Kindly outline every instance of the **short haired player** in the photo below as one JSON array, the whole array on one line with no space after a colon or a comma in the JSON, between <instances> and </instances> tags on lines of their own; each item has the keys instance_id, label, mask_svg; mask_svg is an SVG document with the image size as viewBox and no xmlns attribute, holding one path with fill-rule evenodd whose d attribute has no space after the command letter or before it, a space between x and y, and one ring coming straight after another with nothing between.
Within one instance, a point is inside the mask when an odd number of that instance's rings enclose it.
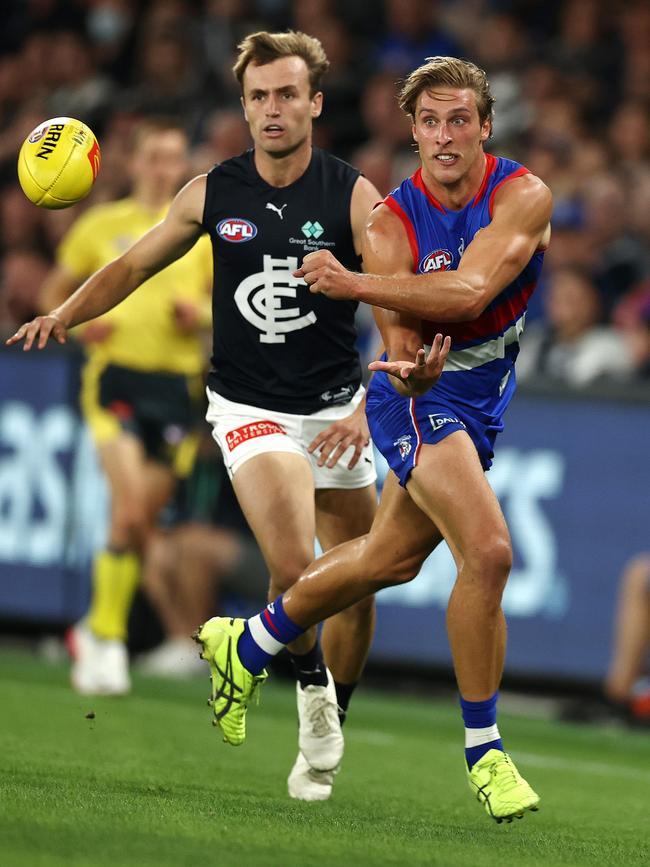
<instances>
[{"instance_id":1,"label":"short haired player","mask_svg":"<svg viewBox=\"0 0 650 867\"><path fill-rule=\"evenodd\" d=\"M496 821L510 820L538 807L539 798L518 772L503 746L496 720L497 693L504 663L506 628L500 601L511 566L511 543L502 511L484 475L491 463L493 446L515 388L514 368L528 298L535 287L550 234L551 194L544 184L516 162L488 155L483 149L492 129L492 99L485 73L469 62L437 56L414 71L405 82L399 101L411 117L422 166L372 213L364 246L365 275L349 272L326 250L307 256L297 274L305 278L313 292L344 300L360 300L380 308L378 318L386 350L385 359L369 365L376 372L368 391L367 411L372 437L391 467L371 532L316 559L297 583L263 612L247 621L212 618L196 633L212 666L216 716L227 738L239 743L244 738L246 703L263 676L264 663L288 640L294 640L303 630L380 588L412 580L428 555L444 538L459 569L447 610L448 631L465 724L467 773L472 791ZM233 674L227 682L218 674L226 665Z\"/></svg>"},{"instance_id":2,"label":"short haired player","mask_svg":"<svg viewBox=\"0 0 650 867\"><path fill-rule=\"evenodd\" d=\"M375 187L350 166L312 145L312 123L321 113L323 98L319 83L329 64L318 40L301 33L260 33L243 40L234 71L242 87L242 103L255 148L192 180L176 198L167 217L130 250L92 278L63 305L19 329L10 344L25 338L25 348L45 345L50 334L63 341L67 327L96 316L117 304L152 274L190 249L204 231L210 235L214 258L213 322L214 332L213 367L208 380L209 418L242 509L256 536L270 572L270 599L287 590L313 558L315 534L325 550L369 531L376 509L375 477L354 328L356 301L333 301L321 294L311 294L305 282L293 274L307 252L329 248L352 271L359 268L363 231L371 210L380 197ZM289 793L302 800L327 799L344 750L340 722L366 659L374 624L373 599L365 598L325 623L322 635L325 667L313 627L289 646L298 680L299 755L289 777Z\"/></svg>"}]
</instances>

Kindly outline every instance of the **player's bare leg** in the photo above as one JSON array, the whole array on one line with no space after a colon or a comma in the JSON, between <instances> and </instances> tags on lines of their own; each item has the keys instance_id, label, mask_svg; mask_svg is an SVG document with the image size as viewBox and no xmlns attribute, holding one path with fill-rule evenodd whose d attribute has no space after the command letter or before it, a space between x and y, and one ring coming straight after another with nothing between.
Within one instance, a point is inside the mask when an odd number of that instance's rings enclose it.
<instances>
[{"instance_id":1,"label":"player's bare leg","mask_svg":"<svg viewBox=\"0 0 650 867\"><path fill-rule=\"evenodd\" d=\"M633 692L634 685L643 669L643 664L650 645L650 555L641 555L628 563L621 578L614 634L614 651L605 682L605 693L610 700L625 706L629 705Z\"/></svg>"},{"instance_id":2,"label":"player's bare leg","mask_svg":"<svg viewBox=\"0 0 650 867\"><path fill-rule=\"evenodd\" d=\"M96 556L93 572L93 591L91 605L85 623L77 625L71 632L71 643L75 659L72 670L72 683L78 691L90 694L99 693L122 694L129 691L128 659L125 646L127 622L132 599L140 577L140 558L154 521L173 490L174 481L170 469L147 460L142 445L136 437L128 433L121 433L99 447L99 457L109 485L111 502L110 523L107 548Z\"/></svg>"},{"instance_id":3,"label":"player's bare leg","mask_svg":"<svg viewBox=\"0 0 650 867\"><path fill-rule=\"evenodd\" d=\"M501 609L501 599L511 566L511 545L508 530L498 501L486 479L473 444L465 433L460 431L452 434L435 445L424 445L418 463L407 484L409 493L418 506L436 523L452 548L459 566L458 576L450 598L447 614L447 625L458 685L462 696L470 701L484 701L495 693L501 680L505 643L505 623Z\"/></svg>"},{"instance_id":4,"label":"player's bare leg","mask_svg":"<svg viewBox=\"0 0 650 867\"><path fill-rule=\"evenodd\" d=\"M142 672L159 676L184 677L204 671L204 665L197 656L196 647L189 637L196 625L207 619L214 608L215 599L222 575L230 570L241 556L242 546L238 536L228 529L199 522L187 522L166 531L158 530L149 538L142 574L142 587L158 616L166 637L157 647L140 658L138 667Z\"/></svg>"},{"instance_id":5,"label":"player's bare leg","mask_svg":"<svg viewBox=\"0 0 650 867\"><path fill-rule=\"evenodd\" d=\"M419 461L407 484L409 494L439 527L453 552L458 566L458 576L448 604L447 624L465 724L465 750L470 788L496 822L508 821L538 807L539 797L520 775L504 749L496 721L496 707L505 647L505 623L501 608L502 593L510 571L512 558L510 538L499 504L483 473L475 447L465 432L457 431L436 444L423 446Z\"/></svg>"},{"instance_id":6,"label":"player's bare leg","mask_svg":"<svg viewBox=\"0 0 650 867\"><path fill-rule=\"evenodd\" d=\"M337 546L305 569L300 581L293 585L276 604L248 622L221 617L212 618L197 633L196 638L203 647L204 657L210 662L213 678L213 707L216 721L228 742L234 745L242 743L246 735L246 707L265 676L264 665L272 656L311 626L372 594L383 587L409 580L415 576L425 558L441 539L439 532L399 485L397 479L392 475L387 478L376 518L368 535ZM261 622L273 618L273 638ZM226 679L222 673L231 672Z\"/></svg>"},{"instance_id":7,"label":"player's bare leg","mask_svg":"<svg viewBox=\"0 0 650 867\"><path fill-rule=\"evenodd\" d=\"M323 656L334 682L332 697L336 699L336 709L342 726L345 719L351 697L364 668L374 631L374 596L369 596L326 620L321 633ZM359 489L329 489L316 491L316 515L317 533L322 550L326 551L341 543L369 532L376 509L376 488L373 484ZM292 797L303 800L325 800L330 797L337 768L314 770L305 756L310 754L300 750L288 779L288 791ZM300 718L302 727L307 708L303 708ZM300 709L303 697L298 690L298 704ZM303 743L309 735L308 730L302 737Z\"/></svg>"},{"instance_id":8,"label":"player's bare leg","mask_svg":"<svg viewBox=\"0 0 650 867\"><path fill-rule=\"evenodd\" d=\"M374 597L369 596L326 620L323 626L321 638L325 660L337 684L354 686L361 676L373 637L375 616ZM374 484L360 489L338 490L321 490L316 492L316 512L317 534L323 551L327 551L343 543L368 533L377 510L376 488Z\"/></svg>"},{"instance_id":9,"label":"player's bare leg","mask_svg":"<svg viewBox=\"0 0 650 867\"><path fill-rule=\"evenodd\" d=\"M271 575L269 599L274 599L294 584L303 570L313 560L316 529L313 474L310 463L300 455L277 452L269 452L251 458L234 474L234 486L242 509L255 535ZM299 722L299 747L305 774L311 770L333 772L339 765L343 752L343 743L334 680L325 665L317 639L316 627L312 628L288 646L297 680L296 688ZM331 790L331 781L327 790L321 786L306 793L309 799L323 799ZM290 776L290 795L303 798L301 787L294 786Z\"/></svg>"},{"instance_id":10,"label":"player's bare leg","mask_svg":"<svg viewBox=\"0 0 650 867\"><path fill-rule=\"evenodd\" d=\"M233 476L233 486L243 513L256 539L269 571L269 600L274 599L291 587L314 557L314 542L316 534L316 524L314 500L315 492L311 467L306 459L296 454L279 452L269 452L252 457ZM287 648L291 653L302 654L310 650L316 638L316 629L313 627Z\"/></svg>"}]
</instances>

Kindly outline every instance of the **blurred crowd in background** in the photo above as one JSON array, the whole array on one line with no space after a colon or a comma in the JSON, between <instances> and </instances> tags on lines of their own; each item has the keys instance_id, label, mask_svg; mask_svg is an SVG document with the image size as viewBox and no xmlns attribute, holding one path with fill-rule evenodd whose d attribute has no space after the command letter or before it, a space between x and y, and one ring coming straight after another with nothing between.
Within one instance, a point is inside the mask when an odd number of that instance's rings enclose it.
<instances>
[{"instance_id":1,"label":"blurred crowd in background","mask_svg":"<svg viewBox=\"0 0 650 867\"><path fill-rule=\"evenodd\" d=\"M528 334L524 337L519 379L549 378L580 387L605 378L627 381L650 379L650 5L646 2L591 0L342 0L11 0L3 6L3 26L0 38L0 329L5 333L38 312L37 294L61 237L86 206L124 196L129 190L128 165L129 132L140 117L155 114L180 118L194 145L190 177L250 146L232 68L236 45L246 34L259 29L298 29L320 38L332 65L324 83L325 109L316 126L316 143L355 164L386 194L418 166L409 123L395 101L399 81L429 55L446 54L469 58L487 70L497 102L491 152L520 160L551 187L555 200L552 239L542 285L531 303ZM23 139L41 120L58 115L74 116L90 124L102 143L103 166L95 189L85 202L62 212L44 212L26 201L16 181L16 158Z\"/></svg>"}]
</instances>

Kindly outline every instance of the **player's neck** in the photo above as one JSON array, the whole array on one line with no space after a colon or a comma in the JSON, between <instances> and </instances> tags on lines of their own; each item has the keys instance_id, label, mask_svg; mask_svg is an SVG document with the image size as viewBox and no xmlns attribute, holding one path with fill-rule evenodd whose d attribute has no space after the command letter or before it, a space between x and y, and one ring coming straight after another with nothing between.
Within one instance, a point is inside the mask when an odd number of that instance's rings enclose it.
<instances>
[{"instance_id":1,"label":"player's neck","mask_svg":"<svg viewBox=\"0 0 650 867\"><path fill-rule=\"evenodd\" d=\"M427 171L426 165L422 164L422 179L429 190L436 200L448 210L457 211L465 207L477 194L482 184L487 167L485 152L481 151L471 168L459 181L454 184L444 185L437 182L431 173Z\"/></svg>"},{"instance_id":2,"label":"player's neck","mask_svg":"<svg viewBox=\"0 0 650 867\"><path fill-rule=\"evenodd\" d=\"M281 188L289 186L301 177L309 166L312 156L312 147L311 140L307 139L294 151L282 157L274 157L265 152L260 148L255 147L254 154L255 166L260 177L271 186Z\"/></svg>"}]
</instances>

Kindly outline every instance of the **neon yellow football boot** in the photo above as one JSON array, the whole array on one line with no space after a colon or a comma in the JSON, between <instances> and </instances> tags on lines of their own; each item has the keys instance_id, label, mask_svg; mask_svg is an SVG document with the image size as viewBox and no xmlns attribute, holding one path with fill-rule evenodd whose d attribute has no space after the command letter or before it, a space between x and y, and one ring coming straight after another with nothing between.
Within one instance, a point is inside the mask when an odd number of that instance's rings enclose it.
<instances>
[{"instance_id":1,"label":"neon yellow football boot","mask_svg":"<svg viewBox=\"0 0 650 867\"><path fill-rule=\"evenodd\" d=\"M487 812L498 824L505 820L511 822L513 818L522 818L526 811L537 811L540 799L527 782L522 778L509 755L501 750L491 749L477 761L468 773L469 786L479 802L484 804Z\"/></svg>"},{"instance_id":2,"label":"neon yellow football boot","mask_svg":"<svg viewBox=\"0 0 650 867\"><path fill-rule=\"evenodd\" d=\"M214 717L213 724L221 729L225 742L235 746L243 744L246 736L246 714L248 704L258 688L268 677L266 670L257 675L252 674L242 665L237 652L237 643L246 623L244 619L236 618L214 617L201 626L193 635L194 640L202 646L201 657L209 663L211 673L212 691L209 703L213 707Z\"/></svg>"}]
</instances>

